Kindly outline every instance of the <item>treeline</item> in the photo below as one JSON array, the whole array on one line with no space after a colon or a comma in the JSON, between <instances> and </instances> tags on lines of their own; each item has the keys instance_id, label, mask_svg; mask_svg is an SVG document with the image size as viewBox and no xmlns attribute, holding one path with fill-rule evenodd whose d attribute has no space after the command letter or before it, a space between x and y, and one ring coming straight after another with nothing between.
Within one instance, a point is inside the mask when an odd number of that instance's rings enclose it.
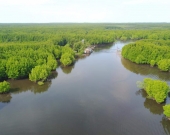
<instances>
[{"instance_id":1,"label":"treeline","mask_svg":"<svg viewBox=\"0 0 170 135\"><path fill-rule=\"evenodd\" d=\"M31 30L25 31L27 30L24 31L20 28L9 31L7 29L2 31L3 27L0 31L0 43L17 42L33 42L47 42L51 43L55 45L63 45L67 44L74 45L74 43L81 41L84 39L85 41L91 44L101 44L113 42L116 40L134 40L145 39L149 39L160 40L158 39L169 40L170 38L170 30L117 30L97 29L92 29L88 30L84 29L74 29L76 30L68 29L61 29L54 31L56 29L43 30L43 28L41 29L37 29L30 31Z\"/></svg>"},{"instance_id":2,"label":"treeline","mask_svg":"<svg viewBox=\"0 0 170 135\"><path fill-rule=\"evenodd\" d=\"M68 44L72 47L78 42L82 41L82 40L89 45L96 44L102 44L114 42L116 40L131 40L148 39L152 39L156 40L161 39L166 40L170 39L170 25L168 24L158 24L160 25L154 24L108 24L43 24L19 24L11 24L2 25L1 23L0 28L0 43L19 42L47 42L51 44L58 45L64 45Z\"/></svg>"},{"instance_id":3,"label":"treeline","mask_svg":"<svg viewBox=\"0 0 170 135\"><path fill-rule=\"evenodd\" d=\"M170 40L141 40L134 43L129 44L123 47L122 52L122 56L127 59L138 64L149 64L152 66L157 65L160 70L165 71L169 71L170 69Z\"/></svg>"},{"instance_id":4,"label":"treeline","mask_svg":"<svg viewBox=\"0 0 170 135\"><path fill-rule=\"evenodd\" d=\"M24 78L29 76L30 81L45 81L49 75L51 71L56 69L58 64L57 65L57 60L61 60L59 61L65 66L69 65L74 62L74 58L75 54L73 50L68 46L60 47L62 46L48 45L39 45L35 44L37 45L8 45L0 46L0 63L1 61L0 68L0 78L1 80L9 78L13 79ZM67 57L63 56L67 55Z\"/></svg>"}]
</instances>

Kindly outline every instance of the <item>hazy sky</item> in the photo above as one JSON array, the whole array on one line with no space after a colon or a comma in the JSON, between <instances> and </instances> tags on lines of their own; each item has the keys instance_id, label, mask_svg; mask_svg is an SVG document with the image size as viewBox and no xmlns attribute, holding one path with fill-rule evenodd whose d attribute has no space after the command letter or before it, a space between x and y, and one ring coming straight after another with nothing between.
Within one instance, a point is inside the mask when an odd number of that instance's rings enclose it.
<instances>
[{"instance_id":1,"label":"hazy sky","mask_svg":"<svg viewBox=\"0 0 170 135\"><path fill-rule=\"evenodd\" d=\"M0 23L37 23L60 22L117 22L170 22L170 0L0 0Z\"/></svg>"}]
</instances>

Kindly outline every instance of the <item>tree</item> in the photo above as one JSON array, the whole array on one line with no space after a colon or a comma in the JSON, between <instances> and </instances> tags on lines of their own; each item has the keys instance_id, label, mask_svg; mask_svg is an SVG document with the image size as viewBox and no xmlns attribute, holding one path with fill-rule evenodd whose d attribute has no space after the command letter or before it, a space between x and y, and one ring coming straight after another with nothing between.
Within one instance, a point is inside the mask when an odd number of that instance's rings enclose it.
<instances>
[{"instance_id":1,"label":"tree","mask_svg":"<svg viewBox=\"0 0 170 135\"><path fill-rule=\"evenodd\" d=\"M0 60L1 64L0 65L0 80L6 78L7 76L5 70L6 72L6 60Z\"/></svg>"},{"instance_id":2,"label":"tree","mask_svg":"<svg viewBox=\"0 0 170 135\"><path fill-rule=\"evenodd\" d=\"M71 65L74 61L75 60L74 55L73 55L69 53L64 53L61 57L60 61L61 61L64 66L66 66Z\"/></svg>"},{"instance_id":3,"label":"tree","mask_svg":"<svg viewBox=\"0 0 170 135\"><path fill-rule=\"evenodd\" d=\"M162 113L164 113L166 117L170 118L170 104L163 106L163 107L164 112Z\"/></svg>"},{"instance_id":4,"label":"tree","mask_svg":"<svg viewBox=\"0 0 170 135\"><path fill-rule=\"evenodd\" d=\"M50 69L47 65L43 65L41 66L37 66L31 70L31 74L30 72L29 77L30 80L35 82L40 81L45 81L49 75L50 73Z\"/></svg>"},{"instance_id":5,"label":"tree","mask_svg":"<svg viewBox=\"0 0 170 135\"><path fill-rule=\"evenodd\" d=\"M143 55L139 54L136 59L135 62L138 64L142 64L146 63L146 59Z\"/></svg>"},{"instance_id":6,"label":"tree","mask_svg":"<svg viewBox=\"0 0 170 135\"><path fill-rule=\"evenodd\" d=\"M170 59L163 59L159 61L158 64L158 68L163 71L169 71L170 69Z\"/></svg>"},{"instance_id":7,"label":"tree","mask_svg":"<svg viewBox=\"0 0 170 135\"><path fill-rule=\"evenodd\" d=\"M0 82L0 93L4 93L9 92L10 88L10 86L9 82L3 81L4 82Z\"/></svg>"},{"instance_id":8,"label":"tree","mask_svg":"<svg viewBox=\"0 0 170 135\"><path fill-rule=\"evenodd\" d=\"M57 67L57 62L55 58L51 55L49 55L47 59L47 66L49 66L50 70L55 70Z\"/></svg>"},{"instance_id":9,"label":"tree","mask_svg":"<svg viewBox=\"0 0 170 135\"><path fill-rule=\"evenodd\" d=\"M169 71L170 69L170 49L169 45L170 45L169 41L155 40L157 41L153 40L149 39L151 40L143 40L137 41L134 43L129 44L123 47L122 50L122 56L127 59L138 64L150 64L151 66L158 65L158 68L162 70L163 71Z\"/></svg>"},{"instance_id":10,"label":"tree","mask_svg":"<svg viewBox=\"0 0 170 135\"><path fill-rule=\"evenodd\" d=\"M54 49L54 55L56 59L59 59L61 56L61 49L59 47L58 49Z\"/></svg>"},{"instance_id":11,"label":"tree","mask_svg":"<svg viewBox=\"0 0 170 135\"><path fill-rule=\"evenodd\" d=\"M169 87L167 83L163 81L157 80L153 80L149 78L145 78L143 81L143 83L137 83L138 85L143 87L143 88L146 92L148 96L147 96L148 98L156 100L157 103L161 103L164 102L165 99L169 90Z\"/></svg>"},{"instance_id":12,"label":"tree","mask_svg":"<svg viewBox=\"0 0 170 135\"><path fill-rule=\"evenodd\" d=\"M6 64L6 73L8 76L8 78L15 79L19 77L19 64L18 60L14 57L12 58L11 56L10 60L9 58Z\"/></svg>"},{"instance_id":13,"label":"tree","mask_svg":"<svg viewBox=\"0 0 170 135\"><path fill-rule=\"evenodd\" d=\"M155 64L156 63L155 60L151 60L150 63L151 66L153 67Z\"/></svg>"}]
</instances>

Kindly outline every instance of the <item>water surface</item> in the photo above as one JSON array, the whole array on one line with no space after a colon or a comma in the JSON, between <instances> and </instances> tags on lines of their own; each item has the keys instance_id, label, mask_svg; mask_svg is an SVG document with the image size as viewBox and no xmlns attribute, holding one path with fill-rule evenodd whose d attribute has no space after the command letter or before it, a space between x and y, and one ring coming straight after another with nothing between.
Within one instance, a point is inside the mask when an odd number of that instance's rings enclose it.
<instances>
[{"instance_id":1,"label":"water surface","mask_svg":"<svg viewBox=\"0 0 170 135\"><path fill-rule=\"evenodd\" d=\"M152 68L146 65L138 65L122 58L119 50L128 42L117 42L110 45L97 47L91 55L77 60L73 66L65 68L61 67L57 68L50 78L52 78L51 82L46 82L44 86L39 86L27 79L23 80L9 80L12 88L12 92L5 95L0 95L0 133L3 135L22 135L20 134L29 135L68 135L170 135L170 122L164 116L162 106L165 104L158 104L154 101L146 98L146 92L136 87L136 82L142 80L146 77L150 77L156 79L160 79L166 81L170 84L170 73L164 72L160 72L156 67ZM170 103L169 97L166 103Z\"/></svg>"}]
</instances>

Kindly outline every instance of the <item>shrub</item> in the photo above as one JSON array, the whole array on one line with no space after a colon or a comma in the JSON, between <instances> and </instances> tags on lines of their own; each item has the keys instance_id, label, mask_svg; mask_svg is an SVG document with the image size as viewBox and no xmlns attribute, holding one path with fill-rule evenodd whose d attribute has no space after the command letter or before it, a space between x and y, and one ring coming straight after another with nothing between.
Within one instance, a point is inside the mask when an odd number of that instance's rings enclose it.
<instances>
[{"instance_id":1,"label":"shrub","mask_svg":"<svg viewBox=\"0 0 170 135\"><path fill-rule=\"evenodd\" d=\"M158 64L158 68L163 71L169 71L170 67L170 59L163 59L159 61Z\"/></svg>"},{"instance_id":2,"label":"shrub","mask_svg":"<svg viewBox=\"0 0 170 135\"><path fill-rule=\"evenodd\" d=\"M163 106L163 108L164 112L162 113L164 113L166 117L170 118L170 104L168 105Z\"/></svg>"},{"instance_id":3,"label":"shrub","mask_svg":"<svg viewBox=\"0 0 170 135\"><path fill-rule=\"evenodd\" d=\"M31 70L31 73L29 75L29 80L36 82L37 81L45 81L49 75L50 73L50 69L47 65L43 65L41 66L37 66Z\"/></svg>"},{"instance_id":4,"label":"shrub","mask_svg":"<svg viewBox=\"0 0 170 135\"><path fill-rule=\"evenodd\" d=\"M165 99L169 90L169 87L167 83L159 80L153 80L149 78L145 78L143 82L144 83L137 83L139 87L140 85L146 92L148 96L146 97L156 100L157 103L161 103L164 102Z\"/></svg>"},{"instance_id":5,"label":"shrub","mask_svg":"<svg viewBox=\"0 0 170 135\"><path fill-rule=\"evenodd\" d=\"M74 61L75 60L74 55L73 55L70 53L64 53L61 57L60 61L64 66L68 66L72 64Z\"/></svg>"},{"instance_id":6,"label":"shrub","mask_svg":"<svg viewBox=\"0 0 170 135\"><path fill-rule=\"evenodd\" d=\"M0 82L0 93L4 93L9 92L10 88L10 86L9 82L3 81L4 82Z\"/></svg>"},{"instance_id":7,"label":"shrub","mask_svg":"<svg viewBox=\"0 0 170 135\"><path fill-rule=\"evenodd\" d=\"M39 81L38 80L38 85L43 85L44 83L45 82Z\"/></svg>"},{"instance_id":8,"label":"shrub","mask_svg":"<svg viewBox=\"0 0 170 135\"><path fill-rule=\"evenodd\" d=\"M150 64L152 67L156 64L155 60L151 60L150 63Z\"/></svg>"}]
</instances>

